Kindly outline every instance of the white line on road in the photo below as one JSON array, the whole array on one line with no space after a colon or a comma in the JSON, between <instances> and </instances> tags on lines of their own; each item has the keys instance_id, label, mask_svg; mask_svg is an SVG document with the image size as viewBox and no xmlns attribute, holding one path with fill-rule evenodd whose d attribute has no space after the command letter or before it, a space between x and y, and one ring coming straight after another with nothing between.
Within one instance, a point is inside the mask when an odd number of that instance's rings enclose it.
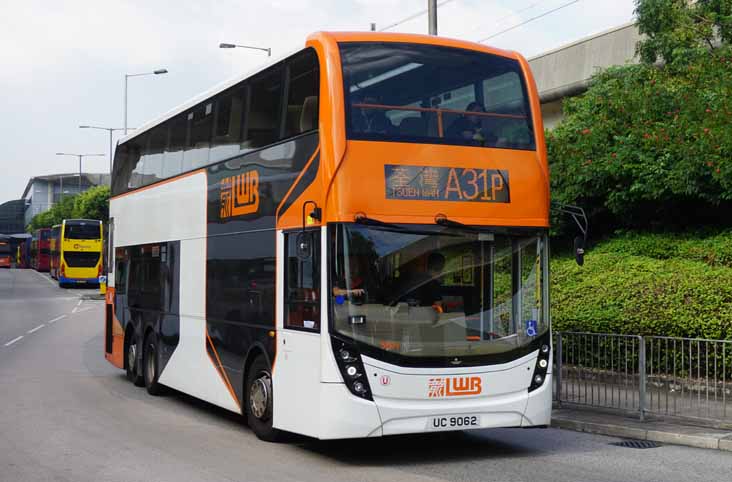
<instances>
[{"instance_id":1,"label":"white line on road","mask_svg":"<svg viewBox=\"0 0 732 482\"><path fill-rule=\"evenodd\" d=\"M84 300L80 299L77 304L77 307L81 305L83 301Z\"/></svg>"},{"instance_id":2,"label":"white line on road","mask_svg":"<svg viewBox=\"0 0 732 482\"><path fill-rule=\"evenodd\" d=\"M45 324L42 324L38 326L28 331L27 330L27 334L31 334L37 331L46 326Z\"/></svg>"},{"instance_id":3,"label":"white line on road","mask_svg":"<svg viewBox=\"0 0 732 482\"><path fill-rule=\"evenodd\" d=\"M66 317L66 315L62 315L60 316L48 321L48 322L46 323L51 324L62 319Z\"/></svg>"},{"instance_id":4,"label":"white line on road","mask_svg":"<svg viewBox=\"0 0 732 482\"><path fill-rule=\"evenodd\" d=\"M77 313L77 311L78 307L74 307L72 310L71 314L73 314Z\"/></svg>"},{"instance_id":5,"label":"white line on road","mask_svg":"<svg viewBox=\"0 0 732 482\"><path fill-rule=\"evenodd\" d=\"M58 287L56 283L50 278L44 275L37 271L33 270L33 271L45 280L49 282L54 288L56 288Z\"/></svg>"},{"instance_id":6,"label":"white line on road","mask_svg":"<svg viewBox=\"0 0 732 482\"><path fill-rule=\"evenodd\" d=\"M11 345L24 338L23 336L20 336L6 343L5 344L4 346L7 347Z\"/></svg>"},{"instance_id":7,"label":"white line on road","mask_svg":"<svg viewBox=\"0 0 732 482\"><path fill-rule=\"evenodd\" d=\"M79 309L74 313L81 313L95 309L92 307L87 307Z\"/></svg>"}]
</instances>

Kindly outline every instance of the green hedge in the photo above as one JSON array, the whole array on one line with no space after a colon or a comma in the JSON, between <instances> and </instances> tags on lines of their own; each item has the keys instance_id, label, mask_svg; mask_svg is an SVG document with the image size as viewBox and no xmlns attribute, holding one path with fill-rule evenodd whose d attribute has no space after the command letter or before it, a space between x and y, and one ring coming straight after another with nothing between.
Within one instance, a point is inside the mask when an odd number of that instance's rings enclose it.
<instances>
[{"instance_id":1,"label":"green hedge","mask_svg":"<svg viewBox=\"0 0 732 482\"><path fill-rule=\"evenodd\" d=\"M583 267L576 266L573 258L563 257L552 258L552 317L555 330L726 339L732 339L732 233L726 232L698 239L686 235L626 234L602 243L589 251Z\"/></svg>"}]
</instances>

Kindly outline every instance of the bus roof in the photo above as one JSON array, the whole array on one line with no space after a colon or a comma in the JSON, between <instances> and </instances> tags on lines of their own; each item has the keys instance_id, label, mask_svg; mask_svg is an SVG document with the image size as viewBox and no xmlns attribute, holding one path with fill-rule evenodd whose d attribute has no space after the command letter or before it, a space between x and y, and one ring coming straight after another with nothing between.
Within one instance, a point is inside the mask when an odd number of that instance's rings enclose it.
<instances>
[{"instance_id":1,"label":"bus roof","mask_svg":"<svg viewBox=\"0 0 732 482\"><path fill-rule=\"evenodd\" d=\"M443 37L417 34L374 32L332 32L320 31L307 36L306 42L330 39L336 42L394 42L428 44L479 51L495 55L516 59L521 56L517 52L504 50L491 47L479 43ZM210 89L195 96L157 118L152 119L119 140L118 146L148 131L152 128L166 121L206 100L286 59L307 46L303 45L272 58L255 68L217 84Z\"/></svg>"}]
</instances>

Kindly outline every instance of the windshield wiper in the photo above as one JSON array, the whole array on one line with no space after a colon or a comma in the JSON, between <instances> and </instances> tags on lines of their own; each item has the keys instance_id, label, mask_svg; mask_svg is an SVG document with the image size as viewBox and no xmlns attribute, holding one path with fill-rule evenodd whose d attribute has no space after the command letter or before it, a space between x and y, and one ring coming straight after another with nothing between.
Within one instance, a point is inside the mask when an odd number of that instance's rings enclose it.
<instances>
[{"instance_id":1,"label":"windshield wiper","mask_svg":"<svg viewBox=\"0 0 732 482\"><path fill-rule=\"evenodd\" d=\"M367 217L365 213L357 213L354 218L356 223L361 225L381 227L386 228L400 230L404 230L403 226L382 221L372 218Z\"/></svg>"},{"instance_id":2,"label":"windshield wiper","mask_svg":"<svg viewBox=\"0 0 732 482\"><path fill-rule=\"evenodd\" d=\"M441 226L446 227L457 229L460 229L471 232L481 232L482 230L478 228L471 226L452 220L448 219L446 215L442 214L437 214L435 217L435 223Z\"/></svg>"}]
</instances>

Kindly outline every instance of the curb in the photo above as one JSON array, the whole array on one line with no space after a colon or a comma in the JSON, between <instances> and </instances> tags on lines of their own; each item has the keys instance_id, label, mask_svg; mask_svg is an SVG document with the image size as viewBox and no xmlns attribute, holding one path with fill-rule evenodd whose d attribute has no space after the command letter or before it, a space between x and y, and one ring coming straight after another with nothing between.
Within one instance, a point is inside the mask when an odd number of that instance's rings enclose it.
<instances>
[{"instance_id":1,"label":"curb","mask_svg":"<svg viewBox=\"0 0 732 482\"><path fill-rule=\"evenodd\" d=\"M723 435L707 434L702 433L693 435L667 431L655 430L648 430L621 425L590 422L558 417L553 417L551 427L581 432L590 433L630 439L645 440L668 444L732 452L732 435L728 434Z\"/></svg>"}]
</instances>

